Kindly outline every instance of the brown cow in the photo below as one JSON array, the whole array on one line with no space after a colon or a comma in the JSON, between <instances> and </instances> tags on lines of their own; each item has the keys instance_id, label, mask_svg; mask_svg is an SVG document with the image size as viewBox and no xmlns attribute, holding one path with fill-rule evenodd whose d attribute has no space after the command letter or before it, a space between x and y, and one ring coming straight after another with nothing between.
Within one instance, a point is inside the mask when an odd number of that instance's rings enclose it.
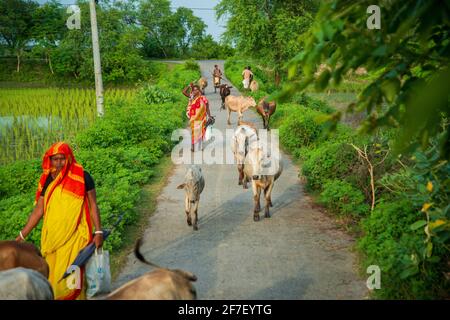
<instances>
[{"instance_id":1,"label":"brown cow","mask_svg":"<svg viewBox=\"0 0 450 320\"><path fill-rule=\"evenodd\" d=\"M249 87L251 88L249 89L253 92L257 91L259 88L259 86L256 80L252 80Z\"/></svg>"},{"instance_id":2,"label":"brown cow","mask_svg":"<svg viewBox=\"0 0 450 320\"><path fill-rule=\"evenodd\" d=\"M157 269L129 282L125 284L108 295L105 299L112 300L196 300L196 291L191 282L197 280L197 277L192 273L182 270L172 270L160 267L146 260L139 251L142 244L142 239L138 239L135 248L135 257L142 262L157 268Z\"/></svg>"},{"instance_id":3,"label":"brown cow","mask_svg":"<svg viewBox=\"0 0 450 320\"><path fill-rule=\"evenodd\" d=\"M36 246L34 244L26 242L8 241L0 241L0 271L5 270L22 267L35 270L41 273L44 277L48 278L49 274L49 267L47 263Z\"/></svg>"},{"instance_id":4,"label":"brown cow","mask_svg":"<svg viewBox=\"0 0 450 320\"><path fill-rule=\"evenodd\" d=\"M231 93L230 89L233 87L227 84L223 84L218 88L220 88L219 92L221 97L222 102L221 107L221 109L225 109L225 98Z\"/></svg>"},{"instance_id":5,"label":"brown cow","mask_svg":"<svg viewBox=\"0 0 450 320\"><path fill-rule=\"evenodd\" d=\"M267 96L261 99L258 104L256 108L257 112L261 115L263 121L263 125L264 129L266 129L270 130L269 125L270 117L275 113L276 109L276 105L275 101L268 102L266 101L267 97Z\"/></svg>"}]
</instances>

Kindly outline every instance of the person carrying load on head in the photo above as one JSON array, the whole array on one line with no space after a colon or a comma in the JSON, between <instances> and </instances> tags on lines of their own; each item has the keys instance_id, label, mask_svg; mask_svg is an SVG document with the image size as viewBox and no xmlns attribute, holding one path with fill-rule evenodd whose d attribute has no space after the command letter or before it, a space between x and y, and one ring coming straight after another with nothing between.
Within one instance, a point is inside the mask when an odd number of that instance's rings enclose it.
<instances>
[{"instance_id":1,"label":"person carrying load on head","mask_svg":"<svg viewBox=\"0 0 450 320\"><path fill-rule=\"evenodd\" d=\"M242 73L243 81L242 81L244 89L248 90L249 88L250 83L253 78L253 74L251 70L250 66L245 67L245 68Z\"/></svg>"},{"instance_id":2,"label":"person carrying load on head","mask_svg":"<svg viewBox=\"0 0 450 320\"><path fill-rule=\"evenodd\" d=\"M217 92L217 88L220 87L220 82L222 78L222 72L218 66L218 65L213 66L215 67L212 73L213 77L214 89L215 94Z\"/></svg>"}]
</instances>

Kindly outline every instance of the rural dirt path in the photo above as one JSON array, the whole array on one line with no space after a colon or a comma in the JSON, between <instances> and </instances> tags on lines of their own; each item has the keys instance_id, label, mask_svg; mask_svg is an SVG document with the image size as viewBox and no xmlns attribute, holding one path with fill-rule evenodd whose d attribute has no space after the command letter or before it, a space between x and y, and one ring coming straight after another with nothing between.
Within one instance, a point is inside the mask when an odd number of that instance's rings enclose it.
<instances>
[{"instance_id":1,"label":"rural dirt path","mask_svg":"<svg viewBox=\"0 0 450 320\"><path fill-rule=\"evenodd\" d=\"M351 249L354 243L352 238L340 230L331 218L313 206L311 199L306 195L298 176L299 170L287 156L283 154L284 172L276 183L272 195L273 206L271 210L272 218L266 219L261 213L261 221L253 222L253 204L251 188L244 190L237 183L236 165L201 165L206 185L201 197L199 212L199 230L195 231L186 224L184 210L184 191L175 189L183 181L186 165L177 165L159 197L155 213L150 217L149 226L144 235L143 255L151 261L164 267L185 269L197 275L198 279L195 284L199 299L363 299L367 297L366 281L357 276L355 256ZM202 75L207 77L209 85L206 89L206 96L210 102L211 113L216 116L215 128L223 130L227 128L225 111L219 111L220 97L212 87L211 71L216 63L224 70L223 61L200 61ZM137 261L131 252L127 262L114 284L114 288L151 270L151 268ZM244 120L253 121L261 128L263 124L253 111L247 111L244 115ZM236 114L232 114L232 128L236 123ZM233 87L232 95L239 95Z\"/></svg>"}]
</instances>

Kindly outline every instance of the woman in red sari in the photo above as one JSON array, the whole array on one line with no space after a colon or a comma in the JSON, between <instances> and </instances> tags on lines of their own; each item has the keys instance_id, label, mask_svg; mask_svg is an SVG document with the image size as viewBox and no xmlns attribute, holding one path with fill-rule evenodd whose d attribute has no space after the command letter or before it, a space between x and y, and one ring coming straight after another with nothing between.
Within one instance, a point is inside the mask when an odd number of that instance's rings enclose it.
<instances>
[{"instance_id":1,"label":"woman in red sari","mask_svg":"<svg viewBox=\"0 0 450 320\"><path fill-rule=\"evenodd\" d=\"M53 288L55 299L62 300L85 299L84 267L80 271L80 279L74 279L75 273L66 280L60 281L61 277L75 259L79 251L93 240L97 248L102 246L103 238L98 207L96 201L96 194L94 182L92 178L75 159L72 151L69 145L63 142L59 142L52 145L49 150L45 153L42 164L43 172L39 181L34 208L25 226L20 232L16 241L24 241L27 236L43 217L43 222L41 234L41 252L49 266L49 281ZM73 288L67 284L74 280L81 286ZM96 228L94 239L92 235L92 223Z\"/></svg>"},{"instance_id":2,"label":"woman in red sari","mask_svg":"<svg viewBox=\"0 0 450 320\"><path fill-rule=\"evenodd\" d=\"M208 100L201 93L200 87L191 83L190 86L184 89L183 92L184 95L189 98L189 102L186 114L190 121L191 133L191 151L194 152L195 148L195 144L202 148L202 143L205 135L206 127L207 114L209 118L211 117ZM191 92L192 93L188 94L189 87L191 88Z\"/></svg>"}]
</instances>

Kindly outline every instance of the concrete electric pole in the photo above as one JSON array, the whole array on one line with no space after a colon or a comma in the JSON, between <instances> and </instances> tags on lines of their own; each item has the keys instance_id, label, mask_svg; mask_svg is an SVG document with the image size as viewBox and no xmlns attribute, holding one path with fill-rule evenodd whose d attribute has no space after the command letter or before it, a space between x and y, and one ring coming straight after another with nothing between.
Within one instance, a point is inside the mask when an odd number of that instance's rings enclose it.
<instances>
[{"instance_id":1,"label":"concrete electric pole","mask_svg":"<svg viewBox=\"0 0 450 320\"><path fill-rule=\"evenodd\" d=\"M94 64L95 80L96 95L97 109L97 114L100 118L104 113L103 102L103 86L101 70L101 65L99 45L98 32L96 14L96 4L95 0L90 0L90 9L91 31L92 35L93 55Z\"/></svg>"}]
</instances>

